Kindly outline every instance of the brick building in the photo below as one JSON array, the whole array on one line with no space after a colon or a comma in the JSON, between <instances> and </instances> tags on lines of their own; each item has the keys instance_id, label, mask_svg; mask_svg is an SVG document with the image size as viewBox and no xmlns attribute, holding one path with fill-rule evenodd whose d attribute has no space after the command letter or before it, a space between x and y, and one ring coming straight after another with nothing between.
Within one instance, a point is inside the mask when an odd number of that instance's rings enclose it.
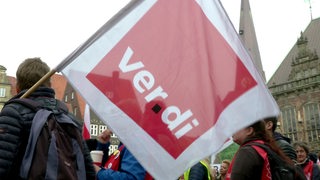
<instances>
[{"instance_id":1,"label":"brick building","mask_svg":"<svg viewBox=\"0 0 320 180\"><path fill-rule=\"evenodd\" d=\"M300 36L281 64L267 84L273 96L277 102L281 111L281 115L279 121L279 130L285 135L291 138L293 142L298 141L308 142L312 151L316 152L320 151L320 82L320 61L319 57L320 49L320 36L319 32L320 26L320 18L312 20L305 30Z\"/></svg>"}]
</instances>

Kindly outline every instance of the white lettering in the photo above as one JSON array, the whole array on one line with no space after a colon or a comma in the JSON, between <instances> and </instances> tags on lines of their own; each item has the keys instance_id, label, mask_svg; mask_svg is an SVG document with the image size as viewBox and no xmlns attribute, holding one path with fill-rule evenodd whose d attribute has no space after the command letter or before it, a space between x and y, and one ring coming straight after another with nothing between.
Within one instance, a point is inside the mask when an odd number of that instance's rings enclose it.
<instances>
[{"instance_id":1,"label":"white lettering","mask_svg":"<svg viewBox=\"0 0 320 180\"><path fill-rule=\"evenodd\" d=\"M157 97L162 97L164 99L169 95L165 92L163 90L161 86L160 86L158 87L148 94L145 98L147 102L149 102L153 100Z\"/></svg>"},{"instance_id":2,"label":"white lettering","mask_svg":"<svg viewBox=\"0 0 320 180\"><path fill-rule=\"evenodd\" d=\"M139 72L134 76L133 81L133 83L136 89L141 93L142 93L146 90L142 88L139 83L140 83L148 90L149 90L153 87L154 83L155 82L154 77L149 71L143 70Z\"/></svg>"},{"instance_id":3,"label":"white lettering","mask_svg":"<svg viewBox=\"0 0 320 180\"><path fill-rule=\"evenodd\" d=\"M193 126L191 125L190 124L190 123L187 124L178 130L175 134L175 135L178 139L183 136L188 132L194 127L198 126L199 124L198 120L197 119L193 119L192 122Z\"/></svg>"},{"instance_id":4,"label":"white lettering","mask_svg":"<svg viewBox=\"0 0 320 180\"><path fill-rule=\"evenodd\" d=\"M198 119L193 119L190 124L190 120L193 114L190 109L181 114L181 112L179 108L175 106L168 106L163 112L161 116L163 123L167 124L169 129L175 136L178 140L180 138L190 131L190 130L199 125ZM135 88L138 92L142 94L147 90L151 90L155 84L155 79L153 75L150 71L144 70L140 70L142 71L137 72L133 78L133 84ZM134 63L128 64L134 53L132 49L128 47L121 60L119 64L119 67L122 72L125 73L137 70L143 68L144 64L140 61ZM167 98L168 94L163 90L161 85L154 89L145 96L146 103L156 99L157 97L161 97L163 99Z\"/></svg>"},{"instance_id":5,"label":"white lettering","mask_svg":"<svg viewBox=\"0 0 320 180\"><path fill-rule=\"evenodd\" d=\"M120 67L121 71L125 73L128 72L139 69L143 67L144 67L143 63L140 61L133 64L128 65L129 59L132 57L133 53L132 49L129 47L128 47L124 55L121 60L120 64L119 65L119 69Z\"/></svg>"},{"instance_id":6,"label":"white lettering","mask_svg":"<svg viewBox=\"0 0 320 180\"><path fill-rule=\"evenodd\" d=\"M188 110L182 114L181 113L179 108L175 106L170 106L166 108L162 114L162 121L167 124L168 124L169 129L172 130L182 123L183 122L192 116L192 112L189 110ZM172 118L172 116L175 116L175 119L169 119L170 114Z\"/></svg>"}]
</instances>

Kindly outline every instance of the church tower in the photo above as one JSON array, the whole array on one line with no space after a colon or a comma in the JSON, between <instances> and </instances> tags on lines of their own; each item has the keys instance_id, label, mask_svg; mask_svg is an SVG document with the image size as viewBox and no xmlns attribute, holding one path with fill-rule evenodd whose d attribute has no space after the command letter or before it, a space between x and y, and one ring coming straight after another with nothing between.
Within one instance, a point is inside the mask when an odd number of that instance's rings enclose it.
<instances>
[{"instance_id":1,"label":"church tower","mask_svg":"<svg viewBox=\"0 0 320 180\"><path fill-rule=\"evenodd\" d=\"M257 40L253 21L250 7L249 0L241 0L240 18L239 33L241 39L248 51L258 71L265 82L266 82L266 79L265 74L263 69Z\"/></svg>"}]
</instances>

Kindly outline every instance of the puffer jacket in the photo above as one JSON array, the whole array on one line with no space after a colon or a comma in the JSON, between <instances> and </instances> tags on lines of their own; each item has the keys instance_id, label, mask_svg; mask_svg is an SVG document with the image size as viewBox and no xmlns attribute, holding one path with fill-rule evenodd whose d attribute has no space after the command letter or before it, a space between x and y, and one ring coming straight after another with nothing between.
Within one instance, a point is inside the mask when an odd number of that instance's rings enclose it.
<instances>
[{"instance_id":1,"label":"puffer jacket","mask_svg":"<svg viewBox=\"0 0 320 180\"><path fill-rule=\"evenodd\" d=\"M0 179L20 179L19 176L20 165L25 151L29 136L33 118L35 114L34 111L20 104L16 103L10 103L4 106L0 114ZM55 93L52 88L40 87L35 91L27 98L29 98L51 107L56 107L57 101L54 97ZM84 150L84 157L86 165L86 169L87 179L95 179L95 173L91 158L90 153L84 141L83 140ZM19 98L27 91L23 91L11 99ZM76 123L78 124L81 132L81 126L77 120L73 117Z\"/></svg>"},{"instance_id":2,"label":"puffer jacket","mask_svg":"<svg viewBox=\"0 0 320 180\"><path fill-rule=\"evenodd\" d=\"M291 140L289 138L285 137L281 134L277 132L274 132L274 138L276 141L276 143L286 156L290 158L292 161L296 162L297 157L296 152L292 145L290 144Z\"/></svg>"}]
</instances>

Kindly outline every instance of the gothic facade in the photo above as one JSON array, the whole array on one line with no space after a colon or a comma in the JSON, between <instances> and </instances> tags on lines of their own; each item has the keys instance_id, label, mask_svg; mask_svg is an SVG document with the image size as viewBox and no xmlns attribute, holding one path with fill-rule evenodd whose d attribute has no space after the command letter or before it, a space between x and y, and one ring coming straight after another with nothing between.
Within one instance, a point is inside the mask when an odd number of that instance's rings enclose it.
<instances>
[{"instance_id":1,"label":"gothic facade","mask_svg":"<svg viewBox=\"0 0 320 180\"><path fill-rule=\"evenodd\" d=\"M280 109L281 113L278 125L279 131L291 138L293 142L300 141L308 142L313 152L320 152L320 60L318 55L320 51L320 36L319 32L320 26L320 18L311 21L311 22L304 32L302 32L295 44L275 73L268 82L268 86Z\"/></svg>"}]
</instances>

